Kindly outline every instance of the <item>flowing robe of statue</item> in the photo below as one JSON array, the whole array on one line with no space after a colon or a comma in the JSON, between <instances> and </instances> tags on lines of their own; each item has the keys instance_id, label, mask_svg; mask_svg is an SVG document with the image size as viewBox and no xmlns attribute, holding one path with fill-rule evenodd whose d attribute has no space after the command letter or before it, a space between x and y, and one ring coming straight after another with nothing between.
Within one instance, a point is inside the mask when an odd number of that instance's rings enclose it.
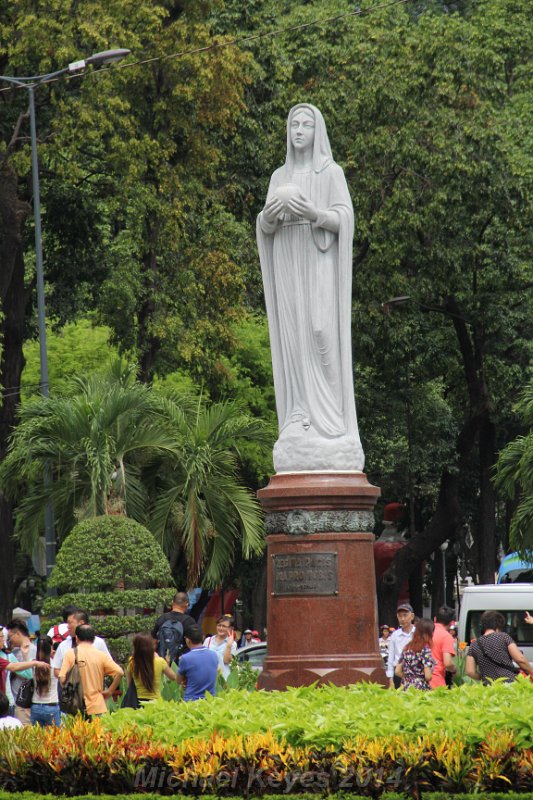
<instances>
[{"instance_id":1,"label":"flowing robe of statue","mask_svg":"<svg viewBox=\"0 0 533 800\"><path fill-rule=\"evenodd\" d=\"M279 437L274 448L274 466L277 472L300 471L350 471L363 469L364 457L358 433L353 386L351 343L351 308L353 209L343 171L333 160L324 120L319 110L309 104L301 104L290 110L287 128L287 156L285 164L272 174L266 204L274 196L283 201L298 192L312 202L318 211L317 219L312 222L285 209L272 221L268 221L263 210L257 219L257 239L262 271L270 337L279 428ZM314 139L312 143L312 161L302 170L295 162L294 146L291 137L291 120L302 110L314 116Z\"/></svg>"}]
</instances>

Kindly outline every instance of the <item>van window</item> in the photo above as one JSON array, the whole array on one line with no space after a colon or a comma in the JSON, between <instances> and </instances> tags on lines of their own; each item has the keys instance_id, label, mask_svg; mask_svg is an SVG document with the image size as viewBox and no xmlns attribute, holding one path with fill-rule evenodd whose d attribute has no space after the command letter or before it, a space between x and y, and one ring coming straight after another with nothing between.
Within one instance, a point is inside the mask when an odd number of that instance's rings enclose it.
<instances>
[{"instance_id":1,"label":"van window","mask_svg":"<svg viewBox=\"0 0 533 800\"><path fill-rule=\"evenodd\" d=\"M524 619L524 609L512 610L500 611L506 620L505 632L509 633L518 646L533 646L533 625L526 623ZM465 629L465 639L467 643L477 638L481 635L480 626L480 619L483 611L476 610L468 612Z\"/></svg>"}]
</instances>

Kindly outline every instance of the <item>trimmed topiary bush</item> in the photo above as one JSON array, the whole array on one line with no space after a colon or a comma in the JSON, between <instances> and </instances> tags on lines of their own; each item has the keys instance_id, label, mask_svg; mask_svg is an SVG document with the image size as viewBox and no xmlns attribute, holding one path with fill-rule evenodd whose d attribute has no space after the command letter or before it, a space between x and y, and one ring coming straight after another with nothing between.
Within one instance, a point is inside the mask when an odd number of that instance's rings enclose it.
<instances>
[{"instance_id":1,"label":"trimmed topiary bush","mask_svg":"<svg viewBox=\"0 0 533 800\"><path fill-rule=\"evenodd\" d=\"M56 564L48 584L58 590L58 596L46 599L44 606L45 613L51 616L58 615L64 606L72 603L87 611L95 624L98 634L108 638L108 645L115 658L123 660L130 651L129 636L137 632L149 630L165 605L169 604L176 590L166 556L150 532L132 519L122 516L102 516L89 519L78 524L66 538L58 553Z\"/></svg>"}]
</instances>

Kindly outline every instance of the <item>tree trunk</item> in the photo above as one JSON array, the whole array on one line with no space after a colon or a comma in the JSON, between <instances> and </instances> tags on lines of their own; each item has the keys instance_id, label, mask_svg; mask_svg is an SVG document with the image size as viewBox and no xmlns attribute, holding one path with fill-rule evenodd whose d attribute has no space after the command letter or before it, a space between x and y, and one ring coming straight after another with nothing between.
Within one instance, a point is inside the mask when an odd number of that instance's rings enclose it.
<instances>
[{"instance_id":1,"label":"tree trunk","mask_svg":"<svg viewBox=\"0 0 533 800\"><path fill-rule=\"evenodd\" d=\"M153 332L154 317L156 312L156 303L154 299L157 289L155 278L158 273L158 269L156 251L159 234L159 225L155 224L149 224L148 236L150 244L150 248L143 260L143 284L144 300L141 305L138 316L138 325L137 344L140 357L140 372L139 377L141 381L148 383L153 379L156 361L160 348L160 339Z\"/></svg>"},{"instance_id":2,"label":"tree trunk","mask_svg":"<svg viewBox=\"0 0 533 800\"><path fill-rule=\"evenodd\" d=\"M457 439L458 471L459 477L478 439L479 445L480 497L478 528L476 532L475 565L475 575L482 581L491 583L494 579L495 557L495 497L491 479L492 469L495 459L495 429L492 419L492 405L484 374L484 349L482 332L467 321L455 297L450 296L438 310L451 318L455 330L462 361L468 396L468 408L465 412L465 421ZM416 567L447 539L460 541L459 533L461 520L459 498L459 478L445 471L441 479L441 485L435 514L426 530L415 536L395 556L389 568L383 575L378 588L378 601L382 617L386 622L395 621L395 609L400 587L411 575Z\"/></svg>"},{"instance_id":3,"label":"tree trunk","mask_svg":"<svg viewBox=\"0 0 533 800\"><path fill-rule=\"evenodd\" d=\"M481 426L479 433L479 468L480 494L478 518L478 523L476 527L476 543L478 574L481 583L494 583L496 566L496 501L494 485L491 479L496 458L495 426L487 417Z\"/></svg>"},{"instance_id":4,"label":"tree trunk","mask_svg":"<svg viewBox=\"0 0 533 800\"><path fill-rule=\"evenodd\" d=\"M29 294L24 285L24 264L22 252L22 229L31 207L18 199L16 174L5 161L0 166L0 301L2 305L3 318L0 327L1 346L0 381L3 391L0 409L0 461L4 458L7 451L8 439L16 424L18 404L20 400L20 379L24 362L22 349L25 312ZM13 505L0 491L0 620L5 621L9 619L12 611L15 574L15 553L13 539Z\"/></svg>"},{"instance_id":5,"label":"tree trunk","mask_svg":"<svg viewBox=\"0 0 533 800\"><path fill-rule=\"evenodd\" d=\"M434 515L425 530L410 539L396 554L388 569L384 572L378 585L378 600L380 621L391 625L396 623L396 606L401 587L430 555L447 539L454 539L460 525L460 513L458 497L458 476L445 472L441 478L438 500ZM415 608L416 613L421 613L422 608Z\"/></svg>"}]
</instances>

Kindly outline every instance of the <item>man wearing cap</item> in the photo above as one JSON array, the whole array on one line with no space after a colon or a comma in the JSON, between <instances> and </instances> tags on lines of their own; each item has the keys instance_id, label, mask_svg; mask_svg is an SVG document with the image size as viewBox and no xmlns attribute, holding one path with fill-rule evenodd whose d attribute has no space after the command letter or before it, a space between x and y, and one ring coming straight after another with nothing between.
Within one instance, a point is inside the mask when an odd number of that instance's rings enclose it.
<instances>
[{"instance_id":1,"label":"man wearing cap","mask_svg":"<svg viewBox=\"0 0 533 800\"><path fill-rule=\"evenodd\" d=\"M432 689L446 685L446 673L453 675L456 671L456 666L454 662L455 649L454 640L449 630L454 618L454 610L446 606L442 606L437 611L435 618L435 625L431 649L432 656L435 662L435 665L430 683Z\"/></svg>"},{"instance_id":2,"label":"man wearing cap","mask_svg":"<svg viewBox=\"0 0 533 800\"><path fill-rule=\"evenodd\" d=\"M256 631L253 631L249 628L244 631L243 639L238 649L243 649L247 647L252 644L256 643L260 641L258 638L254 638L254 634L258 635Z\"/></svg>"},{"instance_id":3,"label":"man wearing cap","mask_svg":"<svg viewBox=\"0 0 533 800\"><path fill-rule=\"evenodd\" d=\"M386 674L389 679L389 688L399 688L401 682L400 678L395 677L395 669L404 648L412 639L415 629L413 622L415 617L412 606L408 603L400 603L397 608L397 617L400 627L389 637L388 654Z\"/></svg>"}]
</instances>

